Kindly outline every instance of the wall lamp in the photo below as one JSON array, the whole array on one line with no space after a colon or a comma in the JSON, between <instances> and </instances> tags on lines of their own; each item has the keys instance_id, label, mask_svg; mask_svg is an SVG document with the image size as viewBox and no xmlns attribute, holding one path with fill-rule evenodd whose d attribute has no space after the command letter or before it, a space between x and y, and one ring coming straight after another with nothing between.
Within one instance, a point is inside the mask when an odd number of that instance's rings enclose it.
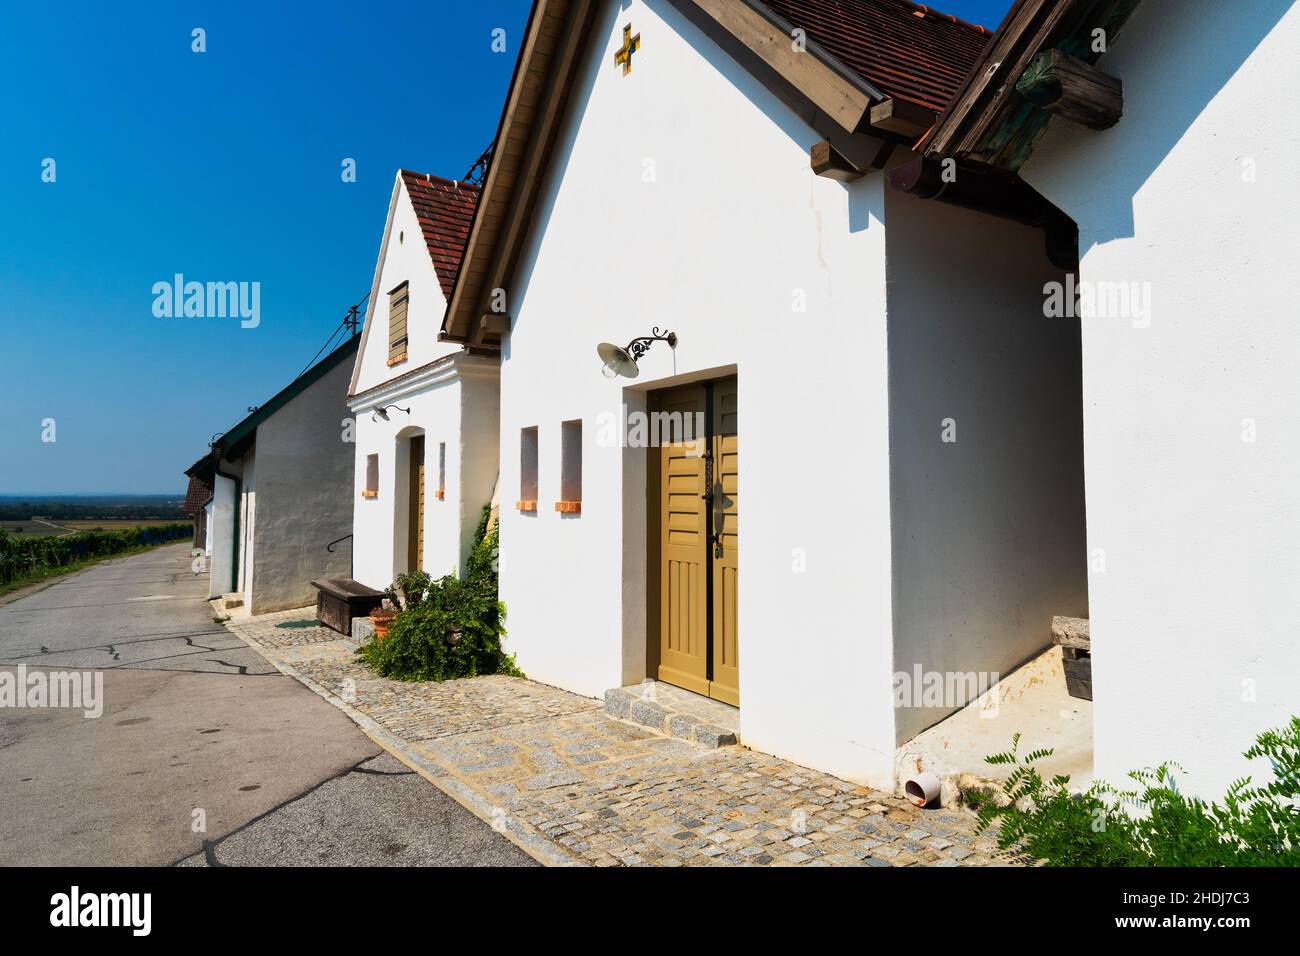
<instances>
[{"instance_id":1,"label":"wall lamp","mask_svg":"<svg viewBox=\"0 0 1300 956\"><path fill-rule=\"evenodd\" d=\"M625 348L606 342L598 345L597 352L603 363L602 374L608 378L622 377L635 378L639 375L638 361L655 341L666 341L669 347L675 349L677 342L677 335L673 332L661 332L658 327L653 327L651 335L634 338Z\"/></svg>"},{"instance_id":2,"label":"wall lamp","mask_svg":"<svg viewBox=\"0 0 1300 956\"><path fill-rule=\"evenodd\" d=\"M410 408L402 408L394 404L386 406L377 408L372 412L372 421L377 422L381 420L386 421L390 419L387 409L396 409L410 415Z\"/></svg>"}]
</instances>

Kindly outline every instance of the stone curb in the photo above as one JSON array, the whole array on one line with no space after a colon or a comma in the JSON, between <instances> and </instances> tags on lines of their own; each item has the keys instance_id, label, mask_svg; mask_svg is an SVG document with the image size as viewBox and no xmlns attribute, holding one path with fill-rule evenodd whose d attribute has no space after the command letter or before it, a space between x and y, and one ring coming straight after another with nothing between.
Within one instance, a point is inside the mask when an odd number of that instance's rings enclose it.
<instances>
[{"instance_id":1,"label":"stone curb","mask_svg":"<svg viewBox=\"0 0 1300 956\"><path fill-rule=\"evenodd\" d=\"M576 858L555 844L529 824L513 816L506 816L503 831L498 809L489 798L455 775L454 771L438 763L411 743L393 734L378 723L287 663L269 654L269 650L228 625L235 622L223 622L223 626L261 656L280 673L297 681L344 713L375 743L512 842L531 857L545 866L587 866L586 862ZM340 642L354 648L356 643L340 636Z\"/></svg>"}]
</instances>

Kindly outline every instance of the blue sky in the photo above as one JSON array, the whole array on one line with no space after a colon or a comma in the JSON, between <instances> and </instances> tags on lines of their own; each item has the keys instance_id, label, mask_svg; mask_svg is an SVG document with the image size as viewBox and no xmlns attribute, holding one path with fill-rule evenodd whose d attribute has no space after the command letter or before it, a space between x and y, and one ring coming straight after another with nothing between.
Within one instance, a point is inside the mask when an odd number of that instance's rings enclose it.
<instances>
[{"instance_id":1,"label":"blue sky","mask_svg":"<svg viewBox=\"0 0 1300 956\"><path fill-rule=\"evenodd\" d=\"M1 493L173 492L184 488L182 469L206 451L206 442L287 384L323 345L347 308L368 290L395 170L401 166L455 178L462 175L494 135L529 7L528 0L385 2L172 2L7 4L0 11L0 483ZM178 273L190 280L260 282L260 325L247 330L234 318L157 318L151 288ZM1010 0L949 0L933 6L994 28ZM507 53L492 52L492 30L506 30ZM357 182L341 181L343 159L356 160ZM206 30L206 53L190 50L195 27ZM44 159L55 160L55 183L41 182ZM56 442L42 442L43 420L54 419Z\"/></svg>"}]
</instances>

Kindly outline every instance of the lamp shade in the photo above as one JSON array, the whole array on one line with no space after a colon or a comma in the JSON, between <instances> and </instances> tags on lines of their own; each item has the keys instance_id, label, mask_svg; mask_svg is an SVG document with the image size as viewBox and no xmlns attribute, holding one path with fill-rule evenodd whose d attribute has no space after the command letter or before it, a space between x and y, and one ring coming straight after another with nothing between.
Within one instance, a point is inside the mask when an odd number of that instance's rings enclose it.
<instances>
[{"instance_id":1,"label":"lamp shade","mask_svg":"<svg viewBox=\"0 0 1300 956\"><path fill-rule=\"evenodd\" d=\"M638 365L626 349L611 343L606 342L598 345L597 352L604 365L604 373L611 378L616 376L635 378L639 375Z\"/></svg>"}]
</instances>

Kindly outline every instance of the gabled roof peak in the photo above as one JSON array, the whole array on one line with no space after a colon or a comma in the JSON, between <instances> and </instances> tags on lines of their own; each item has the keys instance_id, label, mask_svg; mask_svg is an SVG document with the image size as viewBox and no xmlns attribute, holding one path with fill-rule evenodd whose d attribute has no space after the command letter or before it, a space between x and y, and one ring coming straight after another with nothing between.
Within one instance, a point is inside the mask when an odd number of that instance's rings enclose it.
<instances>
[{"instance_id":1,"label":"gabled roof peak","mask_svg":"<svg viewBox=\"0 0 1300 956\"><path fill-rule=\"evenodd\" d=\"M416 214L443 293L450 298L480 193L479 187L468 183L400 168L399 175L405 185Z\"/></svg>"},{"instance_id":2,"label":"gabled roof peak","mask_svg":"<svg viewBox=\"0 0 1300 956\"><path fill-rule=\"evenodd\" d=\"M404 181L414 180L418 182L425 182L431 184L449 185L456 189L479 190L478 186L463 180L455 180L442 177L429 173L424 173L402 168L397 171Z\"/></svg>"}]
</instances>

